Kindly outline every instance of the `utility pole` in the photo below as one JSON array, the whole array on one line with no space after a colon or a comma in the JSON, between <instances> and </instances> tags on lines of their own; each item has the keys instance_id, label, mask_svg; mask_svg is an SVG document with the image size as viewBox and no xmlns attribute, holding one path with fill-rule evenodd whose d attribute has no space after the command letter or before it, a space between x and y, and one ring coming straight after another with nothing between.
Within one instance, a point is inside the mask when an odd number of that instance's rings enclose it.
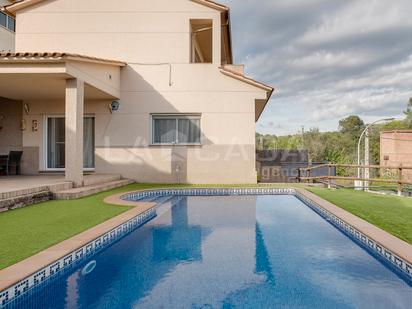
<instances>
[{"instance_id":1,"label":"utility pole","mask_svg":"<svg viewBox=\"0 0 412 309\"><path fill-rule=\"evenodd\" d=\"M306 127L302 126L301 135L301 148L303 151L304 147L304 136L305 128Z\"/></svg>"},{"instance_id":2,"label":"utility pole","mask_svg":"<svg viewBox=\"0 0 412 309\"><path fill-rule=\"evenodd\" d=\"M365 134L365 157L364 161L365 163L364 177L367 179L371 178L370 177L370 170L368 166L370 165L370 148L369 137L370 131L368 127ZM368 191L369 189L369 181L366 180L364 183L364 190Z\"/></svg>"},{"instance_id":3,"label":"utility pole","mask_svg":"<svg viewBox=\"0 0 412 309\"><path fill-rule=\"evenodd\" d=\"M391 121L395 120L395 118L384 118L386 119L381 119L371 123L372 124L367 125L366 127L361 134L358 141L357 154L357 166L358 164L357 173L357 178L361 178L361 166L360 168L361 163L360 161L361 151L360 146L361 148L361 142L366 133L369 129L371 127L376 124L380 122L384 122ZM363 182L359 180L356 180L354 186L359 190L359 186L363 187ZM369 145L368 145L367 150L368 148L367 154L368 152L368 162L369 160ZM365 154L365 160L366 158L366 152ZM366 164L366 162L363 163ZM369 139L368 142L369 143Z\"/></svg>"}]
</instances>

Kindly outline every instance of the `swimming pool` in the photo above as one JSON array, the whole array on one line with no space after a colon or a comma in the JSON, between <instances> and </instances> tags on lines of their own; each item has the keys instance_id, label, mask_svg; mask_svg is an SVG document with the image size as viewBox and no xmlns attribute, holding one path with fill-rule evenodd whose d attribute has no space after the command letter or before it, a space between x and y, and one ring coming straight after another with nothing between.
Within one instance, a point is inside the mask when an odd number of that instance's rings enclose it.
<instances>
[{"instance_id":1,"label":"swimming pool","mask_svg":"<svg viewBox=\"0 0 412 309\"><path fill-rule=\"evenodd\" d=\"M182 195L162 196L146 196L147 200L159 202L154 219L120 239L109 247L49 281L27 293L10 304L10 308L229 308L268 308L287 307L318 308L412 308L412 286L399 274L395 274L383 261L379 261L293 195L240 195L200 196Z\"/></svg>"}]
</instances>

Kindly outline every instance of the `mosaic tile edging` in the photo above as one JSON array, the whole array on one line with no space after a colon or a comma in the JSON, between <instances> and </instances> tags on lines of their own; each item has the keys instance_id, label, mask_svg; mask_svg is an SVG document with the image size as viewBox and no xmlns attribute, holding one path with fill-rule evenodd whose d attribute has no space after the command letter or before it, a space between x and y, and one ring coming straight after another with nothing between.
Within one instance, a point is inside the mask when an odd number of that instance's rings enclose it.
<instances>
[{"instance_id":1,"label":"mosaic tile edging","mask_svg":"<svg viewBox=\"0 0 412 309\"><path fill-rule=\"evenodd\" d=\"M205 188L194 188L192 189L164 189L141 191L132 193L128 193L121 196L120 199L127 201L140 201L146 198L152 198L166 196L170 195L197 196L220 196L243 195L291 195L295 194L295 189L285 188L217 188L213 189Z\"/></svg>"},{"instance_id":2,"label":"mosaic tile edging","mask_svg":"<svg viewBox=\"0 0 412 309\"><path fill-rule=\"evenodd\" d=\"M134 217L90 242L82 247L72 252L55 262L38 271L7 289L0 292L0 308L4 307L20 296L43 283L53 277L56 276L68 268L82 261L105 248L114 242L152 219L156 216L156 210L152 208Z\"/></svg>"},{"instance_id":3,"label":"mosaic tile edging","mask_svg":"<svg viewBox=\"0 0 412 309\"><path fill-rule=\"evenodd\" d=\"M310 199L299 192L295 191L294 195L308 206L349 237L362 247L376 256L379 257L390 264L394 270L397 270L406 277L406 278L412 285L412 265L385 247L355 228L351 225L331 213Z\"/></svg>"}]
</instances>

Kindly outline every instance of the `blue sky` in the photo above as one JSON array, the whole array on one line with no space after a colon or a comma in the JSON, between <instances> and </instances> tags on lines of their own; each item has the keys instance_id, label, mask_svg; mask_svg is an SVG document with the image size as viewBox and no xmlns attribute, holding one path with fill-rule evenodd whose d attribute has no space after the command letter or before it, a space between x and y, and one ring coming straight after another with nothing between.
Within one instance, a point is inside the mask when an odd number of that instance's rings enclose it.
<instances>
[{"instance_id":1,"label":"blue sky","mask_svg":"<svg viewBox=\"0 0 412 309\"><path fill-rule=\"evenodd\" d=\"M338 120L352 114L360 115L367 123L385 117L400 117L412 92L412 0L219 0L231 8L234 56L236 64L246 64L246 75L274 86L277 92L271 100L257 125L257 132L280 135L298 132L304 125L306 129L317 127L324 131L337 129Z\"/></svg>"}]
</instances>

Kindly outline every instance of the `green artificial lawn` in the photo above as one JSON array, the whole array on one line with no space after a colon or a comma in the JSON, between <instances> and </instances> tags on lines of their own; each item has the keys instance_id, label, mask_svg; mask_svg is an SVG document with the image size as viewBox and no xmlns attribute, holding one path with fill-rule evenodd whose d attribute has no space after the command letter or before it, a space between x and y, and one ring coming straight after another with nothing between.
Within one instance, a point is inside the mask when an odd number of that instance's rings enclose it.
<instances>
[{"instance_id":1,"label":"green artificial lawn","mask_svg":"<svg viewBox=\"0 0 412 309\"><path fill-rule=\"evenodd\" d=\"M412 199L410 198L387 195L382 195L360 191L351 190L347 189L333 190L318 188L307 188L307 190L336 205L386 231L411 244L412 244Z\"/></svg>"}]
</instances>

